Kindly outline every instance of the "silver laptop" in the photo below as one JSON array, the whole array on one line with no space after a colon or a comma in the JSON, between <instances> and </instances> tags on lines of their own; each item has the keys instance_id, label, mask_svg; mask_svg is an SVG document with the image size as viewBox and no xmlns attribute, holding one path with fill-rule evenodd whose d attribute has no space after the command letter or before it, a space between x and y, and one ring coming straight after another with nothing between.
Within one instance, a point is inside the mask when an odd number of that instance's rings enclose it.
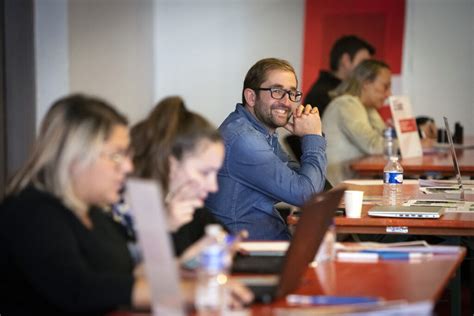
<instances>
[{"instance_id":1,"label":"silver laptop","mask_svg":"<svg viewBox=\"0 0 474 316\"><path fill-rule=\"evenodd\" d=\"M368 216L383 217L406 218L414 218L427 219L425 218L437 219L441 217L444 213L444 208L437 206L400 206L375 206L371 208L368 212Z\"/></svg>"},{"instance_id":2,"label":"silver laptop","mask_svg":"<svg viewBox=\"0 0 474 316\"><path fill-rule=\"evenodd\" d=\"M172 249L172 242L168 231L161 189L156 182L148 180L136 179L128 179L126 186L127 200L130 205L132 214L134 219L140 246L143 253L146 275L151 285L152 305L153 316L161 315L182 316L186 315L184 301L179 288L180 282L179 273Z\"/></svg>"},{"instance_id":3,"label":"silver laptop","mask_svg":"<svg viewBox=\"0 0 474 316\"><path fill-rule=\"evenodd\" d=\"M449 126L448 119L445 117L443 117L446 131L450 149L451 154L453 162L453 166L456 174L456 180L457 180L460 192L460 200L464 201L465 199L464 191L461 174L457 158L457 155L455 149L451 132Z\"/></svg>"}]
</instances>

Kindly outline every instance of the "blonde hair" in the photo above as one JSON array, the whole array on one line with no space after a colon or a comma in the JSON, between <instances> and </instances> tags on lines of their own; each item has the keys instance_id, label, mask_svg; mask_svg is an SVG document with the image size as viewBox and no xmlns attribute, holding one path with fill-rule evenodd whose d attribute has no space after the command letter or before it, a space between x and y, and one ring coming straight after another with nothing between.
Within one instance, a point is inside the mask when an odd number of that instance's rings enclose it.
<instances>
[{"instance_id":1,"label":"blonde hair","mask_svg":"<svg viewBox=\"0 0 474 316\"><path fill-rule=\"evenodd\" d=\"M342 82L338 87L328 94L333 98L347 94L359 97L361 93L363 84L373 82L377 77L381 69L390 69L388 65L384 62L372 59L362 61L358 66L356 66L347 79Z\"/></svg>"},{"instance_id":2,"label":"blonde hair","mask_svg":"<svg viewBox=\"0 0 474 316\"><path fill-rule=\"evenodd\" d=\"M67 206L75 213L88 209L86 204L78 199L72 187L71 174L71 165L76 162L80 168L88 165L94 161L98 156L103 143L107 140L115 126L128 124L127 119L104 101L93 97L78 94L63 98L55 102L46 115L42 122L39 135L34 145L32 155L22 169L17 173L8 186L7 194L15 194L31 184L38 189L48 192L59 198Z\"/></svg>"}]
</instances>

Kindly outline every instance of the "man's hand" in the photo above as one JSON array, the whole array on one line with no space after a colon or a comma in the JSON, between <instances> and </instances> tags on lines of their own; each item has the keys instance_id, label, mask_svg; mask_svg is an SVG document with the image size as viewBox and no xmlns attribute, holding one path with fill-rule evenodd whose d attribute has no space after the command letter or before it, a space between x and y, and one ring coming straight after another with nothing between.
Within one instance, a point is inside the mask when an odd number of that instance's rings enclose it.
<instances>
[{"instance_id":1,"label":"man's hand","mask_svg":"<svg viewBox=\"0 0 474 316\"><path fill-rule=\"evenodd\" d=\"M301 137L309 134L322 135L322 131L321 120L319 115L319 111L317 107L312 108L309 104L305 106L303 105L298 106L294 111L293 116L293 122L291 123L289 122L284 128L291 132L291 133Z\"/></svg>"}]
</instances>

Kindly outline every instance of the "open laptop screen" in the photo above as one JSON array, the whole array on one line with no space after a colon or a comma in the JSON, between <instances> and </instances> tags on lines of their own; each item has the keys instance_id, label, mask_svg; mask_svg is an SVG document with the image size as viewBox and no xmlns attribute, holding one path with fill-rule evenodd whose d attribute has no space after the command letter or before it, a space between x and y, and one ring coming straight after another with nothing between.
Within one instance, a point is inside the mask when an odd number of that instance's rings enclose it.
<instances>
[{"instance_id":1,"label":"open laptop screen","mask_svg":"<svg viewBox=\"0 0 474 316\"><path fill-rule=\"evenodd\" d=\"M456 179L458 183L461 194L460 199L464 201L464 190L462 182L461 174L459 166L455 149L451 132L449 127L449 123L447 118L443 116L446 131L450 149L453 162L454 169L456 174Z\"/></svg>"},{"instance_id":2,"label":"open laptop screen","mask_svg":"<svg viewBox=\"0 0 474 316\"><path fill-rule=\"evenodd\" d=\"M135 222L139 243L143 252L145 268L148 279L151 283L152 305L153 315L161 315L184 316L185 312L184 300L181 294L179 273L172 249L172 243L167 228L165 208L163 202L161 189L156 182L148 180L136 179L132 178L127 180L126 188L127 196Z\"/></svg>"}]
</instances>

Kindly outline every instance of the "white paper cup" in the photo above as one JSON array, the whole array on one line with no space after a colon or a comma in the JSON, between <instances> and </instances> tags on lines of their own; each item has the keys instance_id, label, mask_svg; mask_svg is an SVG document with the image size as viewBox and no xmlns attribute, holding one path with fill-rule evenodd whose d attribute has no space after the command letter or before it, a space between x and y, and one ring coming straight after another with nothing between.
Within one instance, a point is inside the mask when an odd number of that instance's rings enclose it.
<instances>
[{"instance_id":1,"label":"white paper cup","mask_svg":"<svg viewBox=\"0 0 474 316\"><path fill-rule=\"evenodd\" d=\"M346 190L345 193L344 197L345 207L346 217L353 218L360 218L361 216L362 205L363 199L363 191L358 191Z\"/></svg>"}]
</instances>

